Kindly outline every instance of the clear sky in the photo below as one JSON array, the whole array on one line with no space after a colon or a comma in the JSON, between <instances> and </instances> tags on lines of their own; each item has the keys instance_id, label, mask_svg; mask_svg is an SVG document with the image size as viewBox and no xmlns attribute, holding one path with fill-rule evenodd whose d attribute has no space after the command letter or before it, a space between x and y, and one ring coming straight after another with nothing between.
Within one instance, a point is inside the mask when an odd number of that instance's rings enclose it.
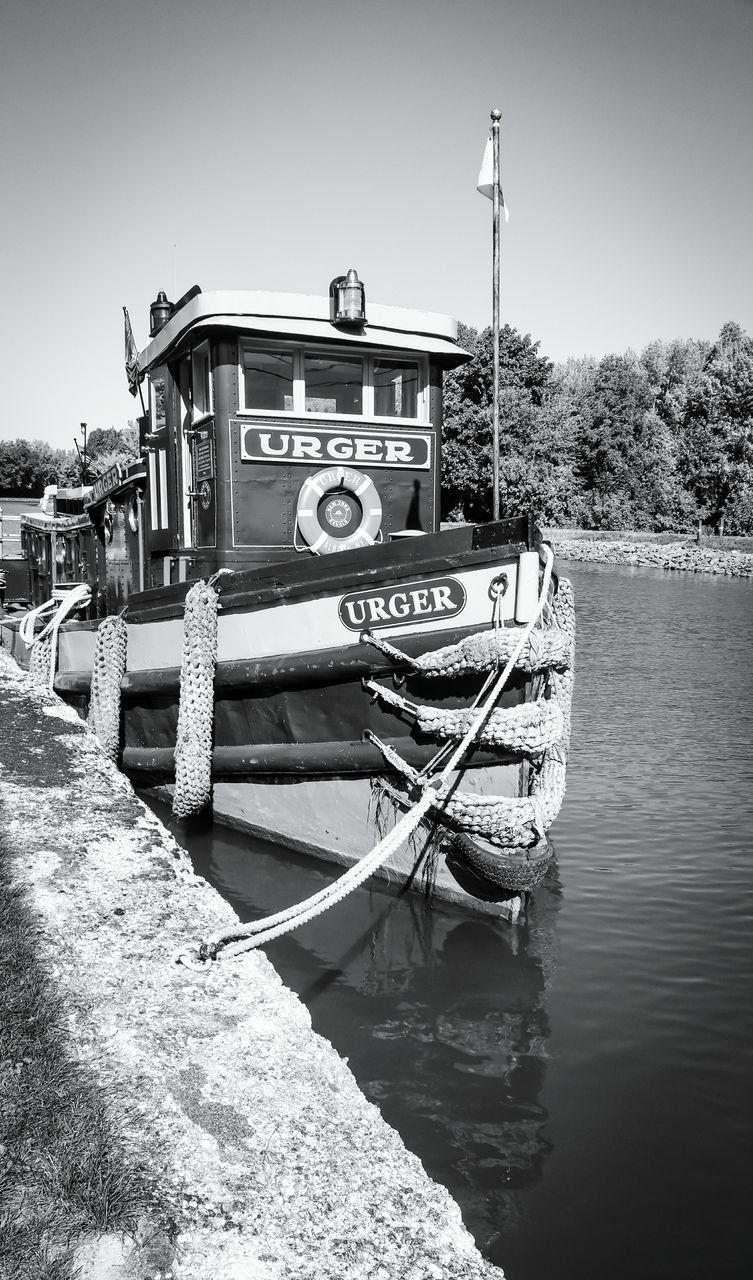
<instances>
[{"instance_id":1,"label":"clear sky","mask_svg":"<svg viewBox=\"0 0 753 1280\"><path fill-rule=\"evenodd\" d=\"M551 359L641 348L653 338L715 337L725 319L737 320L753 334L753 0L199 0L0 0L0 93L3 119L0 302L3 384L0 438L35 437L69 448L80 423L123 426L137 411L123 376L122 304L129 306L138 347L147 342L149 303L163 287L173 299L190 287L263 289L326 294L330 278L354 265L367 286L367 300L441 311L482 328L491 317L491 203L474 190L492 107L502 110L502 177L512 218L502 231L502 319L536 338Z\"/></svg>"}]
</instances>

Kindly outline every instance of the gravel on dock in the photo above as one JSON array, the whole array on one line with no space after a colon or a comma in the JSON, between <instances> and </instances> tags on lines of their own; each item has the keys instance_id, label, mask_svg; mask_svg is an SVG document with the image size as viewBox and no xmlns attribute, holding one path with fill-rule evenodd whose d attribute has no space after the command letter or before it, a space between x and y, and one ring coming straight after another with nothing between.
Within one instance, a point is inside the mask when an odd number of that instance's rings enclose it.
<instances>
[{"instance_id":1,"label":"gravel on dock","mask_svg":"<svg viewBox=\"0 0 753 1280\"><path fill-rule=\"evenodd\" d=\"M68 1007L72 1049L110 1096L126 1099L129 1126L139 1117L135 1136L154 1171L167 1219L175 1226L160 1238L148 1220L133 1240L109 1237L79 1242L80 1280L150 1280L170 1276L186 1280L349 1280L490 1280L503 1274L480 1256L448 1191L436 1184L359 1090L345 1060L312 1029L308 1011L259 950L197 970L175 962L176 952L237 921L234 911L192 868L183 851L104 755L76 714L17 668L7 653L0 651L0 792L4 830L15 853L16 876L28 886L44 925L46 959Z\"/></svg>"}]
</instances>

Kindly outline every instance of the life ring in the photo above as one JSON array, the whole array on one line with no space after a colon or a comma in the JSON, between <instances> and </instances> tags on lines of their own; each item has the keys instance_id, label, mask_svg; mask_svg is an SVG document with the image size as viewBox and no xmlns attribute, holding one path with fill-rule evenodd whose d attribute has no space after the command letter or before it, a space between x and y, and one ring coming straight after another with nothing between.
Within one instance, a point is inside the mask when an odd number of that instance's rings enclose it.
<instances>
[{"instance_id":1,"label":"life ring","mask_svg":"<svg viewBox=\"0 0 753 1280\"><path fill-rule=\"evenodd\" d=\"M373 545L380 531L382 518L382 505L377 489L370 477L359 471L341 466L320 471L306 479L299 492L296 511L298 526L311 551L317 554L329 554ZM329 494L333 495L329 503L321 501Z\"/></svg>"}]
</instances>

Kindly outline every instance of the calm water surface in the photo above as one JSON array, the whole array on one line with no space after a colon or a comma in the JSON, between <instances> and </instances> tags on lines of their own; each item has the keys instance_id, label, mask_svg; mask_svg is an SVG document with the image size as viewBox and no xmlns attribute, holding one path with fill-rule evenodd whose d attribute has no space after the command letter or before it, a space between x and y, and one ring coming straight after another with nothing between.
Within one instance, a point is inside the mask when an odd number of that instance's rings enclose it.
<instances>
[{"instance_id":1,"label":"calm water surface","mask_svg":"<svg viewBox=\"0 0 753 1280\"><path fill-rule=\"evenodd\" d=\"M315 1027L346 1056L362 1087L435 1178L448 1185L483 1253L505 1269L510 1280L753 1276L752 1181L753 1091L753 583L621 567L564 565L576 588L578 646L573 741L566 800L555 830L558 859L521 924L512 928L365 889L330 914L267 948L277 970L308 1004ZM331 873L219 829L187 840L196 863L246 919L273 910L319 888Z\"/></svg>"}]
</instances>

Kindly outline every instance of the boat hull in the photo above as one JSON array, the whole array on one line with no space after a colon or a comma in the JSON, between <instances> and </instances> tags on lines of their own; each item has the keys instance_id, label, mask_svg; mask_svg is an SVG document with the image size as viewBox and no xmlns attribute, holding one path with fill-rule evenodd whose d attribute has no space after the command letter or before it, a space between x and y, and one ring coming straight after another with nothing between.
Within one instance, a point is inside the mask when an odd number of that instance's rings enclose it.
<instances>
[{"instance_id":1,"label":"boat hull","mask_svg":"<svg viewBox=\"0 0 753 1280\"><path fill-rule=\"evenodd\" d=\"M412 783L418 771L432 772L438 751L450 752L453 742L426 730L410 708L418 705L431 716L467 715L481 695L490 672L483 664L427 674L421 656L510 629L514 638L534 619L542 576L540 543L526 521L510 521L482 529L428 536L401 544L233 574L217 580L211 682L211 726L205 744L213 814L218 821L345 867L359 862L421 794ZM129 600L126 668L119 680L118 760L137 785L162 789L174 786L180 717L185 714L187 667L198 661L191 652L186 595L191 584L140 593ZM378 869L387 879L490 914L516 915L522 890L533 887L546 868L548 843L543 831L517 851L482 830L465 833L432 807L412 838ZM492 741L471 741L456 780L467 798L515 799L528 795L532 757L519 745ZM97 649L97 623L64 623L58 638L55 690L86 712L94 667L108 658ZM541 677L529 669L513 669L495 705L500 712L522 711L541 691ZM9 636L19 658L23 658L18 640Z\"/></svg>"},{"instance_id":2,"label":"boat hull","mask_svg":"<svg viewBox=\"0 0 753 1280\"><path fill-rule=\"evenodd\" d=\"M360 862L410 806L410 799L395 786L375 778L335 777L295 779L283 776L214 783L211 809L215 821L256 838L270 840L296 852L345 869ZM521 906L521 889L496 883L488 876L474 876L453 835L431 821L420 826L414 837L395 851L373 874L398 888L419 892L427 898L451 903L481 914L516 920ZM520 795L524 770L523 764L469 770L464 785L480 794L493 789L496 794ZM171 803L173 787L153 788L153 794Z\"/></svg>"}]
</instances>

